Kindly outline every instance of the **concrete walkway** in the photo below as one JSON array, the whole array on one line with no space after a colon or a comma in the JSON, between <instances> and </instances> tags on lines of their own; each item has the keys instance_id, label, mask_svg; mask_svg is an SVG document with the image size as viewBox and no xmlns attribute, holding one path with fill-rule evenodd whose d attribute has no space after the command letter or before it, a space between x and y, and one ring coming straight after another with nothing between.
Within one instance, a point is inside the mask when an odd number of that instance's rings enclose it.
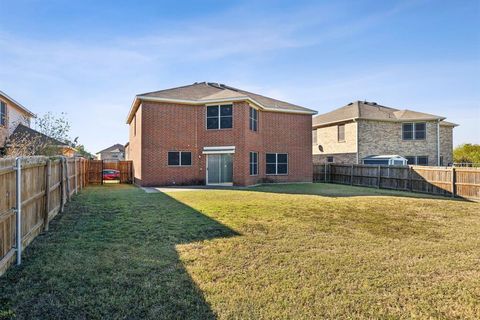
<instances>
[{"instance_id":1,"label":"concrete walkway","mask_svg":"<svg viewBox=\"0 0 480 320\"><path fill-rule=\"evenodd\" d=\"M157 187L142 187L141 189L145 191L147 193L156 193L160 192L165 193L171 192L192 191L218 190L243 190L248 189L248 187L228 186L208 186L203 185L199 186L179 186Z\"/></svg>"}]
</instances>

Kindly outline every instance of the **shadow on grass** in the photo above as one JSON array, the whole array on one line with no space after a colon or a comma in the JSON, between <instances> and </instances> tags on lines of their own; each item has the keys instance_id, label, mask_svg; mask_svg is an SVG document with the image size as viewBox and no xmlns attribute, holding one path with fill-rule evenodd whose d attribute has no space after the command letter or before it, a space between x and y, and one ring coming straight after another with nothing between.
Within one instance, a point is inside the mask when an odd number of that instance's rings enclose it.
<instances>
[{"instance_id":1,"label":"shadow on grass","mask_svg":"<svg viewBox=\"0 0 480 320\"><path fill-rule=\"evenodd\" d=\"M0 280L0 316L14 313L18 319L78 319L101 318L155 319L214 319L215 315L201 292L187 272L176 250L176 245L235 236L239 234L224 225L179 202L163 193L147 194L141 190L130 186L111 185L88 188L71 202L66 211L53 222L49 232L38 237L25 252L24 264L20 268L12 267Z\"/></svg>"}]
</instances>

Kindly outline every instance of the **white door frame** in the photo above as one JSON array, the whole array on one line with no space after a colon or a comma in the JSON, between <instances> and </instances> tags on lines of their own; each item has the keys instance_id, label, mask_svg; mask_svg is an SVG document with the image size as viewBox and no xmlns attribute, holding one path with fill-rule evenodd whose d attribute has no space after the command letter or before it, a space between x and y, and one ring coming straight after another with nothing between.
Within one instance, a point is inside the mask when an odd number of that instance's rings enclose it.
<instances>
[{"instance_id":1,"label":"white door frame","mask_svg":"<svg viewBox=\"0 0 480 320\"><path fill-rule=\"evenodd\" d=\"M208 178L208 169L209 171L208 164L208 157L211 155L220 155L223 153L214 153L210 154L206 154L206 185L221 186L233 186L233 181L229 183L209 183ZM233 179L233 158L232 160L232 181ZM225 154L227 154L226 152Z\"/></svg>"}]
</instances>

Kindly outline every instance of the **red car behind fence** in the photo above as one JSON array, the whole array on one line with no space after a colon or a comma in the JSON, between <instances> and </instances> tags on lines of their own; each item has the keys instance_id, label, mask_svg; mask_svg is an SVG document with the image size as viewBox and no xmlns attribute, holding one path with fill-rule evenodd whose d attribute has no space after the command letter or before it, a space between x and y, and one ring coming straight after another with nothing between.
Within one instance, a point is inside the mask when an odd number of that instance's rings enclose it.
<instances>
[{"instance_id":1,"label":"red car behind fence","mask_svg":"<svg viewBox=\"0 0 480 320\"><path fill-rule=\"evenodd\" d=\"M119 170L111 169L106 169L104 170L103 171L103 180L120 180L120 172Z\"/></svg>"}]
</instances>

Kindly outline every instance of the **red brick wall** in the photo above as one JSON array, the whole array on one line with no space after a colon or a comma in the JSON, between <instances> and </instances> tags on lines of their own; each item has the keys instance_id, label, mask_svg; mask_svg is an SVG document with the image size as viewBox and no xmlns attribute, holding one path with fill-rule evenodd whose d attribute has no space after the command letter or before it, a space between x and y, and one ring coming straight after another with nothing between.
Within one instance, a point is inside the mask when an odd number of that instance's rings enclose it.
<instances>
[{"instance_id":1,"label":"red brick wall","mask_svg":"<svg viewBox=\"0 0 480 320\"><path fill-rule=\"evenodd\" d=\"M142 139L141 143L137 141L132 147L132 134L130 135L131 153L130 158L134 161L135 175L138 183L144 186L182 184L205 183L206 156L202 154L203 147L210 146L235 146L236 150L233 156L233 179L235 185L248 185L264 182L264 178L277 182L312 182L311 127L311 116L285 113L259 112L259 128L258 132L249 131L249 106L247 102L234 103L233 112L233 129L211 130L206 130L206 107L188 105L164 103L144 102L141 109L141 125ZM265 176L265 152L289 153L289 174L284 176ZM186 167L168 167L167 162L168 151L192 151L192 166ZM259 152L259 176L249 176L249 151ZM133 156L141 150L141 156ZM137 122L137 138L139 128Z\"/></svg>"}]
</instances>

